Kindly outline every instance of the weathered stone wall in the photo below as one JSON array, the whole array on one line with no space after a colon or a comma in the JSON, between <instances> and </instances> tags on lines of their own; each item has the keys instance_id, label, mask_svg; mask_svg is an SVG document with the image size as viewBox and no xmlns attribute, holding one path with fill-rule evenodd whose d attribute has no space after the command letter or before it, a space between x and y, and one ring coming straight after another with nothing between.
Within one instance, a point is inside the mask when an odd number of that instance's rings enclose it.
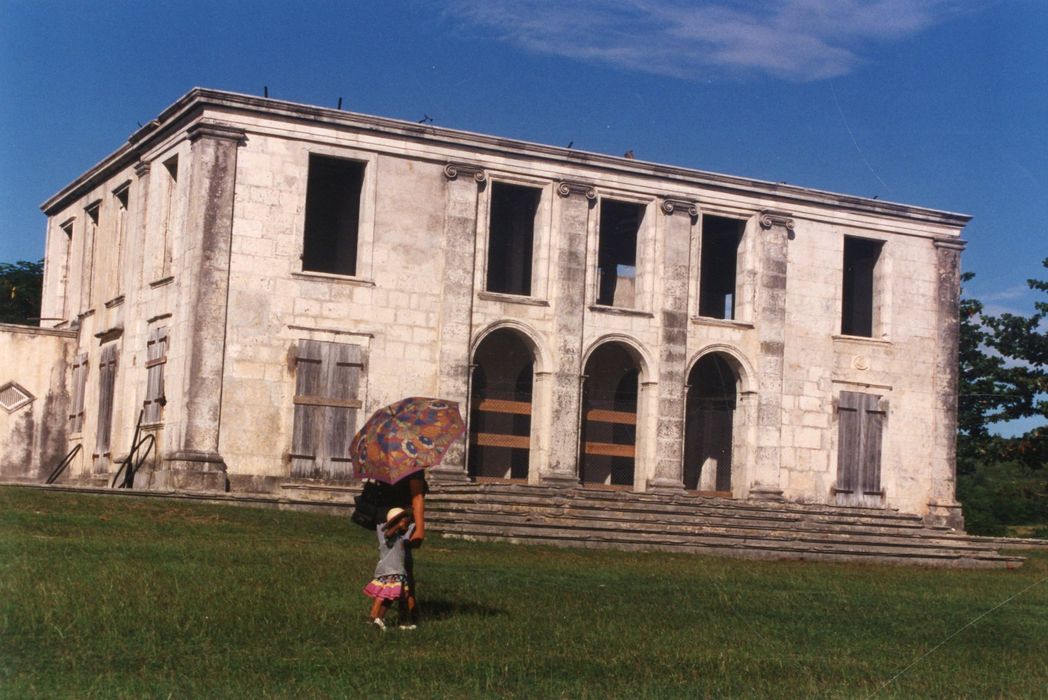
<instances>
[{"instance_id":1,"label":"weathered stone wall","mask_svg":"<svg viewBox=\"0 0 1048 700\"><path fill-rule=\"evenodd\" d=\"M74 333L7 324L0 324L0 394L8 398L7 410L0 405L0 475L6 478L44 479L65 455L66 414L68 407L68 370L74 345Z\"/></svg>"}]
</instances>

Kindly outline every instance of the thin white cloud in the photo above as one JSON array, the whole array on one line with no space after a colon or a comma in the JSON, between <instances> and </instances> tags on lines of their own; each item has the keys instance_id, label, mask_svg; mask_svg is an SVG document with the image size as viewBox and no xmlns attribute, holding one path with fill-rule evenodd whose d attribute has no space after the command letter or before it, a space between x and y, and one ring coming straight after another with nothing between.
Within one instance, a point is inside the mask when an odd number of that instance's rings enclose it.
<instances>
[{"instance_id":1,"label":"thin white cloud","mask_svg":"<svg viewBox=\"0 0 1048 700\"><path fill-rule=\"evenodd\" d=\"M545 0L449 0L446 12L477 29L494 32L497 38L532 51L609 64L621 68L690 79L699 79L724 75L765 75L795 81L812 81L847 74L863 61L863 50L873 43L898 41L914 35L954 14L962 0L759 0L755 2L664 0L561 0L553 4Z\"/></svg>"}]
</instances>

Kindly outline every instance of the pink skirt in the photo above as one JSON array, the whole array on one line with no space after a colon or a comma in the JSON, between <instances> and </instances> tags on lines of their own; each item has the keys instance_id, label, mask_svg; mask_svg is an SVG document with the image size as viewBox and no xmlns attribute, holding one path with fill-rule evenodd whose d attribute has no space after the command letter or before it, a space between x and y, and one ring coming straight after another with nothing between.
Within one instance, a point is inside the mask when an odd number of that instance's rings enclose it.
<instances>
[{"instance_id":1,"label":"pink skirt","mask_svg":"<svg viewBox=\"0 0 1048 700\"><path fill-rule=\"evenodd\" d=\"M387 600L397 600L408 595L410 588L407 582L406 576L398 574L381 576L369 582L363 589L363 593L371 598Z\"/></svg>"}]
</instances>

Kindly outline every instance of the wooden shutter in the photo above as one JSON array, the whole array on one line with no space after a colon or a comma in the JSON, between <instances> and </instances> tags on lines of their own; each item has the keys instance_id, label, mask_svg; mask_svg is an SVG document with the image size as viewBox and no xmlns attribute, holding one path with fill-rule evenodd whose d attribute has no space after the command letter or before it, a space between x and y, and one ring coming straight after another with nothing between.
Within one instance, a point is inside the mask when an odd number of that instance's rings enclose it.
<instances>
[{"instance_id":1,"label":"wooden shutter","mask_svg":"<svg viewBox=\"0 0 1048 700\"><path fill-rule=\"evenodd\" d=\"M88 353L78 353L74 361L72 379L72 392L69 417L71 422L69 430L73 433L78 433L82 431L83 427L86 382L88 365Z\"/></svg>"},{"instance_id":2,"label":"wooden shutter","mask_svg":"<svg viewBox=\"0 0 1048 700\"><path fill-rule=\"evenodd\" d=\"M885 412L881 407L881 396L856 392L841 391L838 403L838 421L839 425L837 486L838 502L856 505L877 504L882 494L880 482L881 442Z\"/></svg>"},{"instance_id":3,"label":"wooden shutter","mask_svg":"<svg viewBox=\"0 0 1048 700\"><path fill-rule=\"evenodd\" d=\"M160 422L162 417L162 409L166 401L164 390L164 371L168 342L168 327L159 327L150 332L147 342L147 384L146 395L143 405L143 421L147 424Z\"/></svg>"},{"instance_id":4,"label":"wooden shutter","mask_svg":"<svg viewBox=\"0 0 1048 700\"><path fill-rule=\"evenodd\" d=\"M356 430L357 412L361 405L359 397L363 355L360 346L338 343L305 340L299 341L296 353L296 389L294 401L294 419L291 456L291 475L296 477L346 479L353 473L348 448Z\"/></svg>"},{"instance_id":5,"label":"wooden shutter","mask_svg":"<svg viewBox=\"0 0 1048 700\"><path fill-rule=\"evenodd\" d=\"M117 358L116 344L110 344L103 347L99 368L99 403L96 439L95 456L109 455Z\"/></svg>"}]
</instances>

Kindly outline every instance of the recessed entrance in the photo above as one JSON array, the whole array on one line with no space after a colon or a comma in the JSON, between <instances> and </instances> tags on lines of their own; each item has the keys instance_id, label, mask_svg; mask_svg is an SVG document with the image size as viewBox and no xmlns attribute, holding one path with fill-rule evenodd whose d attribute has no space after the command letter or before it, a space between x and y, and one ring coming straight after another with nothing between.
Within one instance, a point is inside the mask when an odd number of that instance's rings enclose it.
<instances>
[{"instance_id":1,"label":"recessed entrance","mask_svg":"<svg viewBox=\"0 0 1048 700\"><path fill-rule=\"evenodd\" d=\"M620 343L608 343L596 349L586 364L583 397L583 420L579 463L580 479L584 484L615 486L632 486L634 482L639 368L632 354Z\"/></svg>"},{"instance_id":2,"label":"recessed entrance","mask_svg":"<svg viewBox=\"0 0 1048 700\"><path fill-rule=\"evenodd\" d=\"M721 353L712 353L701 358L689 373L686 411L684 463L683 475L685 488L692 490L730 493L732 488L732 465L734 417L737 400L737 376L733 368Z\"/></svg>"},{"instance_id":3,"label":"recessed entrance","mask_svg":"<svg viewBox=\"0 0 1048 700\"><path fill-rule=\"evenodd\" d=\"M474 355L471 391L470 446L468 467L470 476L476 479L527 480L529 469L534 357L531 350L516 331L501 329L493 332L480 343Z\"/></svg>"}]
</instances>

